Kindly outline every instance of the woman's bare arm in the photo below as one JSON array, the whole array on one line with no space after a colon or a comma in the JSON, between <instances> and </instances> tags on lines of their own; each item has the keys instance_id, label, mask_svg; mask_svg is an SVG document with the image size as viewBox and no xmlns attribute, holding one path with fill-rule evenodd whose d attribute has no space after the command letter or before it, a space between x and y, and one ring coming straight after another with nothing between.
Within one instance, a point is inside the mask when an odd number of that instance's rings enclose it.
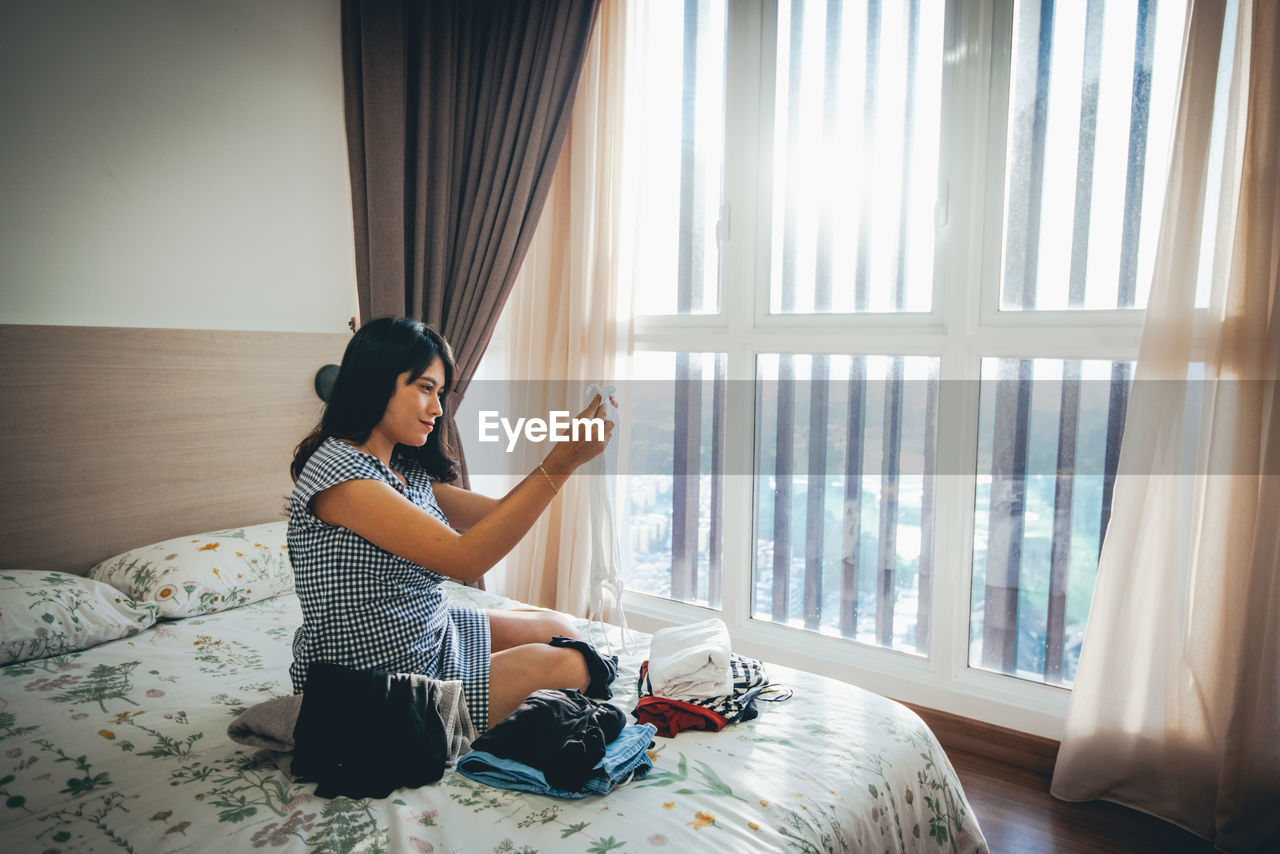
<instances>
[{"instance_id":1,"label":"woman's bare arm","mask_svg":"<svg viewBox=\"0 0 1280 854\"><path fill-rule=\"evenodd\" d=\"M500 504L500 500L446 483L432 483L433 491L439 507L449 520L451 526L464 530L471 528L491 512Z\"/></svg>"},{"instance_id":2,"label":"woman's bare arm","mask_svg":"<svg viewBox=\"0 0 1280 854\"><path fill-rule=\"evenodd\" d=\"M448 519L452 527L462 530L469 529L511 497L511 492L499 499L487 496L446 483L433 483L433 492L440 508ZM610 401L616 408L617 402L611 397ZM591 411L590 406L584 413Z\"/></svg>"},{"instance_id":3,"label":"woman's bare arm","mask_svg":"<svg viewBox=\"0 0 1280 854\"><path fill-rule=\"evenodd\" d=\"M559 442L541 465L547 471L535 470L461 535L409 501L387 483L369 479L345 481L316 494L311 505L315 513L323 522L349 529L383 549L454 579L470 583L480 578L517 544L556 495L552 483L558 488L577 467L599 454L610 439L614 424L607 420L604 439ZM604 409L597 398L579 417L604 417Z\"/></svg>"}]
</instances>

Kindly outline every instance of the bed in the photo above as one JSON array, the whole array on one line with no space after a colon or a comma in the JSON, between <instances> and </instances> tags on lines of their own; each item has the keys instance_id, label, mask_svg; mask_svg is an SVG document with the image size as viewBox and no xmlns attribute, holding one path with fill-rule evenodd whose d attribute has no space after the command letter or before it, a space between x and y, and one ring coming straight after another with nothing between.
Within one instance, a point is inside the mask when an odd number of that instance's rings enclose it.
<instances>
[{"instance_id":1,"label":"bed","mask_svg":"<svg viewBox=\"0 0 1280 854\"><path fill-rule=\"evenodd\" d=\"M39 534L8 533L0 566L35 566L19 573L0 569L0 613L5 664L0 672L0 848L10 851L205 851L370 852L836 851L984 852L988 849L957 778L937 740L917 715L903 706L846 683L766 663L770 678L795 692L787 702L760 704L760 717L714 733L687 731L653 743L651 773L604 796L567 800L488 787L448 770L439 782L379 799L317 798L313 784L290 781L264 754L230 740L226 727L242 709L289 692L290 641L301 614L291 584L282 522L209 531L164 521L152 540L107 561L88 579L82 573L103 557L101 538L85 537L82 552L58 560L70 574L40 562ZM612 703L631 711L647 637L638 651L622 655ZM521 604L475 588L449 585L450 598L476 607L517 608ZM616 629L594 626L596 640L621 651ZM157 519L167 504L163 491L155 498ZM297 435L291 423L280 434Z\"/></svg>"},{"instance_id":2,"label":"bed","mask_svg":"<svg viewBox=\"0 0 1280 854\"><path fill-rule=\"evenodd\" d=\"M232 605L227 610L169 619L102 645L9 664L0 670L0 796L6 803L0 835L9 850L93 851L117 847L138 852L267 848L289 851L610 851L615 850L982 851L986 847L952 769L931 733L914 713L877 695L828 679L770 665L770 678L796 691L787 702L762 704L759 718L714 733L687 731L654 742L652 773L604 796L572 801L490 788L450 771L438 784L398 792L383 800L319 799L312 784L292 783L264 756L231 741L225 733L231 719L248 706L289 692L290 638L301 617L296 597L287 591L246 605L194 584L186 600L219 599ZM36 610L67 611L78 584L45 572L23 591ZM269 534L223 531L190 538L223 549L281 551ZM641 653L622 656L613 702L628 712L634 705ZM473 588L449 585L451 599L480 607L518 607L519 603ZM161 600L183 597L160 586ZM283 523L269 526L283 542Z\"/></svg>"}]
</instances>

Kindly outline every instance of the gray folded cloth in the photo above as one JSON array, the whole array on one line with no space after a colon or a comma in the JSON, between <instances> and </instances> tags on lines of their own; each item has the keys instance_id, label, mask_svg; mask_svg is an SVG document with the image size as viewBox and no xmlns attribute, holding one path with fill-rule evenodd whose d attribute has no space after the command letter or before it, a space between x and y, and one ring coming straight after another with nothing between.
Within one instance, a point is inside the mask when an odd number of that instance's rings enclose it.
<instances>
[{"instance_id":1,"label":"gray folded cloth","mask_svg":"<svg viewBox=\"0 0 1280 854\"><path fill-rule=\"evenodd\" d=\"M480 735L470 718L463 688L463 684L461 680L447 681L436 680L439 702L438 711L444 726L448 747L448 762L452 763L462 754L470 751L472 742Z\"/></svg>"},{"instance_id":2,"label":"gray folded cloth","mask_svg":"<svg viewBox=\"0 0 1280 854\"><path fill-rule=\"evenodd\" d=\"M293 732L303 699L301 693L262 702L243 711L229 724L227 732L233 741L250 746L278 752L291 752L294 747Z\"/></svg>"},{"instance_id":3,"label":"gray folded cloth","mask_svg":"<svg viewBox=\"0 0 1280 854\"><path fill-rule=\"evenodd\" d=\"M292 751L294 747L293 733L303 699L301 693L266 701L251 707L240 713L228 726L227 735L235 742L266 750L277 768L292 777Z\"/></svg>"},{"instance_id":4,"label":"gray folded cloth","mask_svg":"<svg viewBox=\"0 0 1280 854\"><path fill-rule=\"evenodd\" d=\"M274 764L291 777L294 742L294 731L304 696L296 694L265 701L247 709L231 721L226 732L234 742L268 751ZM451 764L462 754L470 750L471 744L479 735L469 716L461 681L442 681L414 675L412 679L434 683L439 715L443 724L448 748L447 762Z\"/></svg>"}]
</instances>

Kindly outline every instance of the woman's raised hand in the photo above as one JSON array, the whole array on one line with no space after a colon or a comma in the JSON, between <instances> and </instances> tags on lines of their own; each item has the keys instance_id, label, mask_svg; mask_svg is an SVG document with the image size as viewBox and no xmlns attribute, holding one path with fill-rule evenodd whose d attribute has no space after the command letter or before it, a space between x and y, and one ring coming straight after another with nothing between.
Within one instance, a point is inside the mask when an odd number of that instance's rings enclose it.
<instances>
[{"instance_id":1,"label":"woman's raised hand","mask_svg":"<svg viewBox=\"0 0 1280 854\"><path fill-rule=\"evenodd\" d=\"M582 424L575 427L571 425L569 440L557 443L543 463L544 467L556 474L567 475L580 466L599 455L610 441L615 425L614 421L607 418L607 407L599 393L574 420L590 419L603 422L603 437L599 426ZM616 402L611 397L610 401L616 408Z\"/></svg>"}]
</instances>

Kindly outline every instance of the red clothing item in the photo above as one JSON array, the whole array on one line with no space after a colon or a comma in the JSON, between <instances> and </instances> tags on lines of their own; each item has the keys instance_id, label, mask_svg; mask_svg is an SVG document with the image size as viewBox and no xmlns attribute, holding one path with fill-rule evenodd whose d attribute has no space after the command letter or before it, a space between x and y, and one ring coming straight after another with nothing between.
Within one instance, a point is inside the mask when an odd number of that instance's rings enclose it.
<instances>
[{"instance_id":1,"label":"red clothing item","mask_svg":"<svg viewBox=\"0 0 1280 854\"><path fill-rule=\"evenodd\" d=\"M656 696L647 696L639 699L634 713L639 723L651 723L657 728L657 735L671 738L684 729L696 729L717 732L724 728L728 722L727 718L707 708L684 702Z\"/></svg>"},{"instance_id":2,"label":"red clothing item","mask_svg":"<svg viewBox=\"0 0 1280 854\"><path fill-rule=\"evenodd\" d=\"M651 723L657 728L657 735L670 738L685 729L698 729L717 733L727 725L728 719L717 712L696 704L649 694L642 694L633 713L639 723ZM641 663L639 684L643 693L649 664L647 660Z\"/></svg>"}]
</instances>

